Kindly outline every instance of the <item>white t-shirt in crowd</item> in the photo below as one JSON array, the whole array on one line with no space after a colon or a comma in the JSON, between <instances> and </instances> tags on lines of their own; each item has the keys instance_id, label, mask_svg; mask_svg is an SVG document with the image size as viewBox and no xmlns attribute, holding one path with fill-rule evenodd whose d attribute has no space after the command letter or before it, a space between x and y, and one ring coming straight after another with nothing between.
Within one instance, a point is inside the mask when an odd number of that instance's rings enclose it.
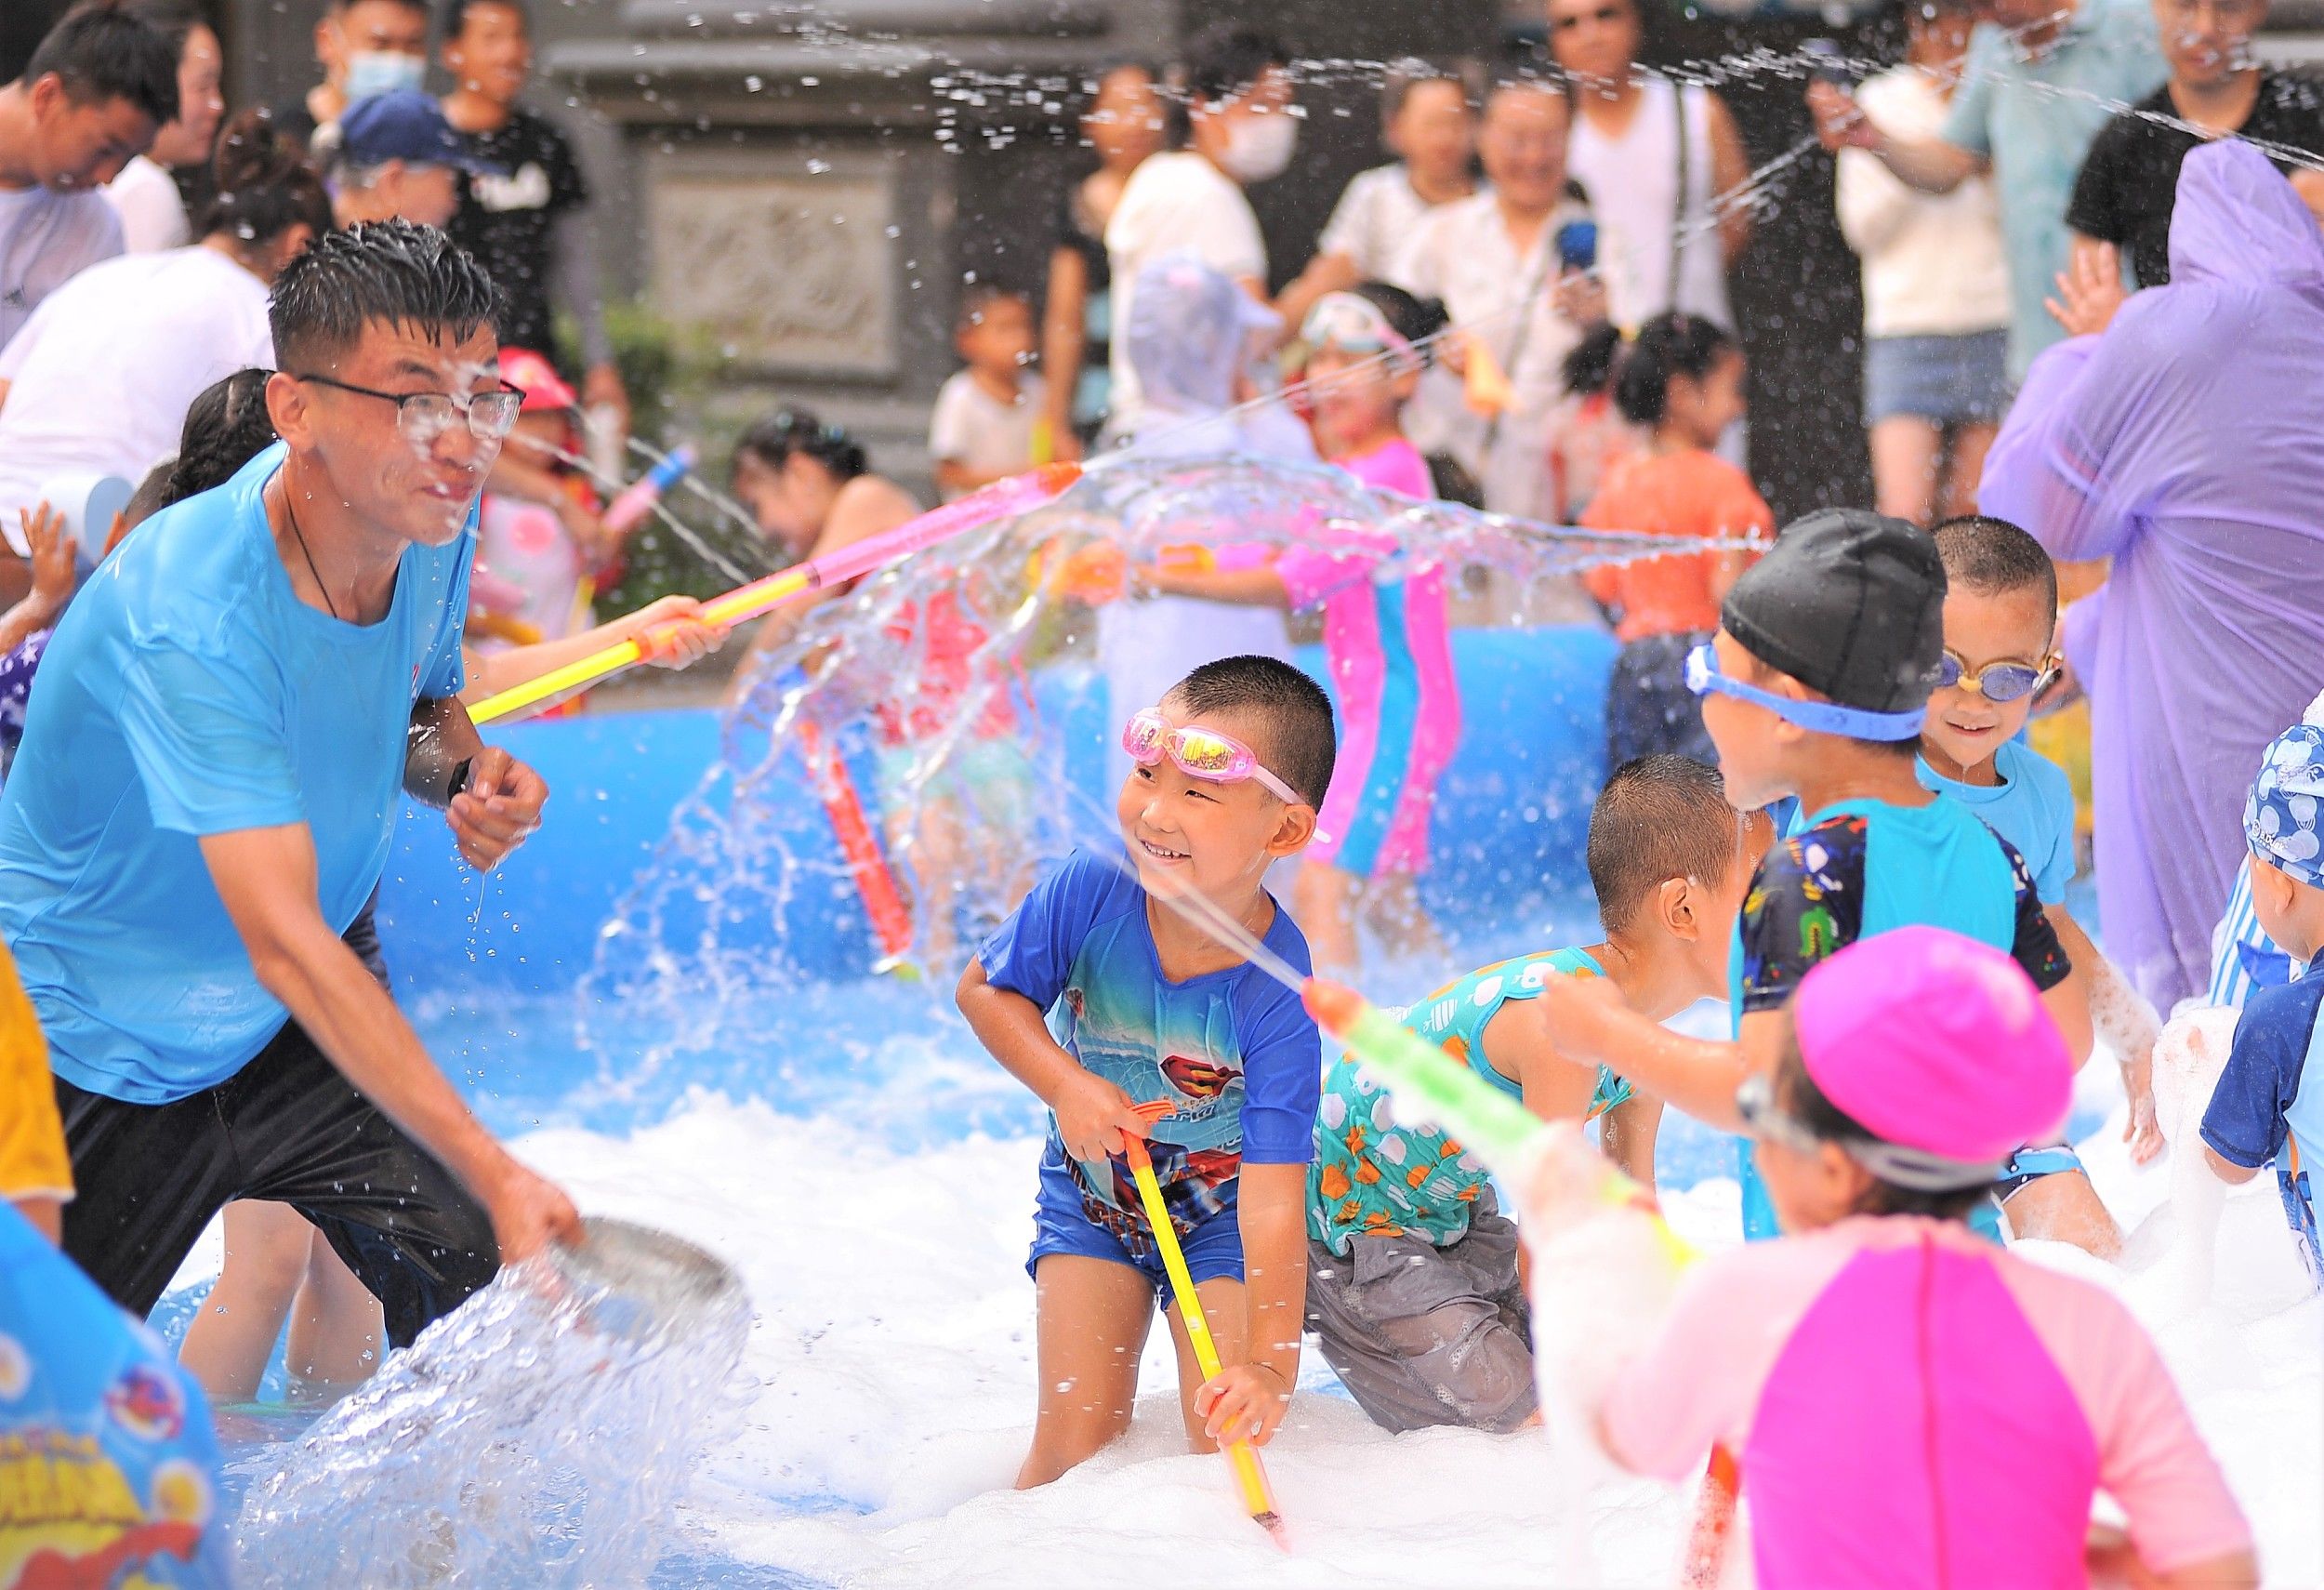
<instances>
[{"instance_id":1,"label":"white t-shirt in crowd","mask_svg":"<svg viewBox=\"0 0 2324 1590\"><path fill-rule=\"evenodd\" d=\"M1836 179L1836 205L1842 232L1862 260L1866 334L1872 337L1951 336L2007 329L2010 320L2010 284L1992 177L1974 175L1945 195L1926 194L1901 182L1868 151L1845 150L1840 155ZM1907 140L1940 138L1951 103L1922 71L1907 64L1864 82L1856 98L1867 118L1892 137Z\"/></svg>"},{"instance_id":2,"label":"white t-shirt in crowd","mask_svg":"<svg viewBox=\"0 0 2324 1590\"><path fill-rule=\"evenodd\" d=\"M114 210L99 192L62 192L37 186L26 189L0 189L0 349L7 346L44 299L82 270L123 252L123 231Z\"/></svg>"},{"instance_id":3,"label":"white t-shirt in crowd","mask_svg":"<svg viewBox=\"0 0 2324 1590\"><path fill-rule=\"evenodd\" d=\"M931 459L957 463L972 470L1020 472L1034 467L1034 433L1042 412L1045 387L1039 376L1021 372L1015 402L1005 404L993 397L966 368L949 378L940 391L931 414L929 446ZM964 494L947 493L946 501Z\"/></svg>"},{"instance_id":4,"label":"white t-shirt in crowd","mask_svg":"<svg viewBox=\"0 0 2324 1590\"><path fill-rule=\"evenodd\" d=\"M190 219L175 179L167 169L141 153L128 161L114 180L100 190L118 216L123 229L125 252L148 253L180 247L191 242Z\"/></svg>"},{"instance_id":5,"label":"white t-shirt in crowd","mask_svg":"<svg viewBox=\"0 0 2324 1590\"><path fill-rule=\"evenodd\" d=\"M34 504L44 485L60 476L86 473L118 476L135 485L154 463L177 451L191 402L215 381L247 366L271 367L273 352L267 316L268 288L257 276L216 250L193 246L154 254L127 255L92 267L50 295L0 357L0 379L10 383L0 411L0 530L20 554L25 550L18 512Z\"/></svg>"},{"instance_id":6,"label":"white t-shirt in crowd","mask_svg":"<svg viewBox=\"0 0 2324 1590\"><path fill-rule=\"evenodd\" d=\"M1104 235L1111 263L1114 326L1129 325L1137 276L1147 263L1175 250L1188 252L1231 279L1265 279L1268 260L1257 219L1241 188L1198 153L1180 152L1154 155L1139 166L1127 183ZM1141 395L1125 338L1117 334L1112 340L1112 430L1118 433L1135 425Z\"/></svg>"},{"instance_id":7,"label":"white t-shirt in crowd","mask_svg":"<svg viewBox=\"0 0 2324 1590\"><path fill-rule=\"evenodd\" d=\"M1361 280L1388 281L1414 232L1433 207L1415 192L1402 162L1364 171L1350 180L1317 241L1317 255L1341 255L1352 260Z\"/></svg>"},{"instance_id":8,"label":"white t-shirt in crowd","mask_svg":"<svg viewBox=\"0 0 2324 1590\"><path fill-rule=\"evenodd\" d=\"M1622 299L1627 311L1618 322L1630 327L1674 309L1703 316L1728 329L1735 325L1727 291L1725 260L1711 205L1716 189L1708 89L1691 85L1682 93L1667 79L1647 73L1640 78L1641 100L1619 138L1605 135L1584 113L1575 114L1567 149L1569 174L1591 194L1602 230L1599 255L1609 294ZM1618 246L1604 234L1618 234Z\"/></svg>"},{"instance_id":9,"label":"white t-shirt in crowd","mask_svg":"<svg viewBox=\"0 0 2324 1590\"><path fill-rule=\"evenodd\" d=\"M1590 218L1591 209L1575 199L1564 202L1524 249L1512 239L1496 196L1490 191L1435 208L1416 231L1391 281L1419 297L1442 298L1453 326L1483 342L1511 382L1514 397L1497 426L1463 408L1447 448L1480 480L1488 510L1536 518L1555 513L1546 490L1548 430L1565 395L1564 364L1584 330L1559 311L1557 232L1570 221ZM1618 325L1624 313L1615 282L1608 280L1609 311ZM1600 219L1599 250L1602 259L1615 234Z\"/></svg>"}]
</instances>

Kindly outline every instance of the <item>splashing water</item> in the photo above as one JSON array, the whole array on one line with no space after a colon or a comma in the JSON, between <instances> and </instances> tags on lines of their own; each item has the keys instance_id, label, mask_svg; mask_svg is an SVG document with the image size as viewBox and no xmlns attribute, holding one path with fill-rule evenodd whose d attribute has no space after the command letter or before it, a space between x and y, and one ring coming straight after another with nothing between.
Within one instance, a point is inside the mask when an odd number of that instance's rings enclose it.
<instances>
[{"instance_id":1,"label":"splashing water","mask_svg":"<svg viewBox=\"0 0 2324 1590\"><path fill-rule=\"evenodd\" d=\"M702 1452L723 1435L728 1411L745 1405L748 1389L734 1384L750 1318L749 1303L733 1272L704 1252L645 1227L592 1219L583 1246L510 1267L289 1446L244 1462L273 1466L247 1493L235 1532L246 1580L271 1586L624 1585L641 1584L668 1540L668 1517Z\"/></svg>"},{"instance_id":2,"label":"splashing water","mask_svg":"<svg viewBox=\"0 0 2324 1590\"><path fill-rule=\"evenodd\" d=\"M855 782L918 929L910 956L941 987L981 933L999 921L1029 881L1033 861L1112 832L1112 817L1083 792L1103 781L1090 760L1105 733L1101 647L1092 611L1052 577L1076 550L1103 540L1144 562L1168 546L1287 545L1327 527L1357 528L1382 550L1384 578L1426 568L1495 570L1520 582L1565 576L1602 563L1713 545L1706 541L1569 530L1374 491L1335 468L1235 457L1164 461L1115 454L1053 504L977 529L866 580L851 594L812 611L769 656L724 727L722 755L678 810L650 868L617 908L582 991L584 1011L615 1000L648 1012L663 1040L646 1057L598 1080L614 1097L632 1097L668 1054L707 1048L728 1037L729 1011L771 987L799 989L827 969L790 938L786 920L827 921L812 908L853 895L857 881L837 850L826 813L799 797L802 726L859 751L877 741L876 768ZM966 775L998 754L1023 765L998 800Z\"/></svg>"}]
</instances>

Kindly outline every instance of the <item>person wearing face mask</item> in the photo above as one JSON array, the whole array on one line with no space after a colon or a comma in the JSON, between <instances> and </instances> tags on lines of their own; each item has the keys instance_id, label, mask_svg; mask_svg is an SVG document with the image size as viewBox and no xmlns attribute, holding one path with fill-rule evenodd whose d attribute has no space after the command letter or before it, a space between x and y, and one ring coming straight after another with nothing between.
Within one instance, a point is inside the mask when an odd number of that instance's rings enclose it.
<instances>
[{"instance_id":1,"label":"person wearing face mask","mask_svg":"<svg viewBox=\"0 0 2324 1590\"><path fill-rule=\"evenodd\" d=\"M1483 359L1506 376L1510 392L1490 416L1472 408L1457 417L1447 448L1481 484L1490 510L1564 521L1573 507L1555 487L1548 463L1551 433L1565 394L1566 356L1608 315L1608 294L1578 265L1585 229L1601 258L1615 240L1611 230L1592 220L1589 200L1567 178L1565 154L1569 124L1569 100L1555 86L1518 79L1499 86L1486 102L1478 145L1488 184L1483 192L1437 207L1415 232L1393 276L1394 285L1418 297L1443 300L1456 330L1446 358L1464 366ZM1618 300L1615 320L1626 318Z\"/></svg>"},{"instance_id":2,"label":"person wearing face mask","mask_svg":"<svg viewBox=\"0 0 2324 1590\"><path fill-rule=\"evenodd\" d=\"M1104 234L1116 297L1116 324L1129 324L1140 272L1166 254L1187 251L1264 302L1268 260L1258 221L1243 189L1282 175L1291 162L1298 132L1288 51L1275 37L1251 27L1221 24L1198 34L1190 46L1181 74L1189 137L1183 149L1153 156L1139 166L1125 187ZM1115 405L1108 431L1118 437L1135 428L1142 398L1138 377L1123 342L1116 338L1111 351Z\"/></svg>"},{"instance_id":3,"label":"person wearing face mask","mask_svg":"<svg viewBox=\"0 0 2324 1590\"><path fill-rule=\"evenodd\" d=\"M429 19L425 0L332 0L314 31L314 52L324 76L321 83L272 113L276 126L303 145L311 146L316 131L338 121L353 102L390 91L421 89L425 80Z\"/></svg>"},{"instance_id":4,"label":"person wearing face mask","mask_svg":"<svg viewBox=\"0 0 2324 1590\"><path fill-rule=\"evenodd\" d=\"M122 224L98 190L119 175L127 161L152 144L159 128L178 116L177 53L158 29L117 7L91 7L71 13L43 39L20 80L0 87L0 348L15 337L43 298L81 270L122 252Z\"/></svg>"},{"instance_id":5,"label":"person wearing face mask","mask_svg":"<svg viewBox=\"0 0 2324 1590\"><path fill-rule=\"evenodd\" d=\"M478 158L447 122L437 101L417 90L394 90L358 101L341 120L318 133L313 152L327 179L338 225L346 227L367 221L399 219L440 229L447 228L459 205L462 173L498 177L504 173Z\"/></svg>"},{"instance_id":6,"label":"person wearing face mask","mask_svg":"<svg viewBox=\"0 0 2324 1590\"><path fill-rule=\"evenodd\" d=\"M102 192L120 218L126 253L147 253L180 247L193 240L190 215L174 172L182 169L199 172L208 165L225 109L221 89L223 60L219 38L186 0L131 0L121 8L153 24L177 50L179 114L160 129L149 152L134 156Z\"/></svg>"}]
</instances>

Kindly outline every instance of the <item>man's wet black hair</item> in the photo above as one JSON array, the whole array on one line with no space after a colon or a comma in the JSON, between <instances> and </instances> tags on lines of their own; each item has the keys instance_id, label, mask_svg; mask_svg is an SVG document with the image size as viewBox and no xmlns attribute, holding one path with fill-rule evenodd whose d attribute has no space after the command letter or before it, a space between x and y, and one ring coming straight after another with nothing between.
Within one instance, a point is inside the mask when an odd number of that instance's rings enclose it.
<instances>
[{"instance_id":1,"label":"man's wet black hair","mask_svg":"<svg viewBox=\"0 0 2324 1590\"><path fill-rule=\"evenodd\" d=\"M1702 762L1673 753L1634 758L1615 770L1601 789L1591 815L1585 858L1604 931L1616 934L1629 925L1650 893L1667 880L1684 878L1714 886L1727 880L1740 855L1741 816L1727 801L1719 771Z\"/></svg>"},{"instance_id":2,"label":"man's wet black hair","mask_svg":"<svg viewBox=\"0 0 2324 1590\"><path fill-rule=\"evenodd\" d=\"M737 464L746 457L771 470L780 470L794 453L815 459L841 482L865 474L869 468L867 451L842 428L826 424L810 410L793 407L781 409L751 425L737 441L733 457Z\"/></svg>"},{"instance_id":3,"label":"man's wet black hair","mask_svg":"<svg viewBox=\"0 0 2324 1590\"><path fill-rule=\"evenodd\" d=\"M284 269L271 292L269 319L279 364L293 375L314 370L353 347L368 325L409 327L437 344L456 344L496 324L505 310L502 295L482 266L434 228L395 219L364 223L320 237Z\"/></svg>"},{"instance_id":4,"label":"man's wet black hair","mask_svg":"<svg viewBox=\"0 0 2324 1590\"><path fill-rule=\"evenodd\" d=\"M1776 1071L1775 1094L1778 1106L1820 1139L1836 1143L1880 1141L1877 1135L1829 1101L1808 1073L1795 1030L1787 1018L1782 1050ZM1876 1178L1851 1213L1882 1216L1913 1216L1962 1221L1991 1191L1984 1186L1937 1193L1906 1188Z\"/></svg>"},{"instance_id":5,"label":"man's wet black hair","mask_svg":"<svg viewBox=\"0 0 2324 1590\"><path fill-rule=\"evenodd\" d=\"M125 100L154 122L156 127L175 120L178 113L178 69L183 33L174 43L163 29L114 0L104 0L72 10L50 30L35 49L20 82L28 87L52 73L59 78L69 99L78 107L111 99Z\"/></svg>"},{"instance_id":6,"label":"man's wet black hair","mask_svg":"<svg viewBox=\"0 0 2324 1590\"><path fill-rule=\"evenodd\" d=\"M1278 659L1258 656L1240 656L1209 662L1196 668L1169 692L1192 718L1216 713L1233 713L1264 720L1267 745L1254 748L1266 766L1313 807L1322 805L1336 762L1337 740L1330 701L1321 687L1308 675Z\"/></svg>"},{"instance_id":7,"label":"man's wet black hair","mask_svg":"<svg viewBox=\"0 0 2324 1590\"><path fill-rule=\"evenodd\" d=\"M259 452L278 439L264 397L272 372L260 368L246 368L216 381L194 398L188 408L179 445L160 506L166 507L227 483Z\"/></svg>"},{"instance_id":8,"label":"man's wet black hair","mask_svg":"<svg viewBox=\"0 0 2324 1590\"><path fill-rule=\"evenodd\" d=\"M2057 609L2058 590L2055 563L2031 534L2010 521L1985 515L1965 515L1940 522L1932 531L1951 589L1968 589L1988 596L2035 588L2040 591L2053 619Z\"/></svg>"}]
</instances>

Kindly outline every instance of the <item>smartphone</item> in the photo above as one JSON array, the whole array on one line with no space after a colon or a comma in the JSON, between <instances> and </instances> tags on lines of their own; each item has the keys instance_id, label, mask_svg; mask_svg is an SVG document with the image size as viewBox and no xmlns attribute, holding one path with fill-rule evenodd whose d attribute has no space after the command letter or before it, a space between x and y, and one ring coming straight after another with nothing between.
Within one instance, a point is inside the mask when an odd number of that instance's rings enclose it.
<instances>
[{"instance_id":1,"label":"smartphone","mask_svg":"<svg viewBox=\"0 0 2324 1590\"><path fill-rule=\"evenodd\" d=\"M1810 78L1846 90L1853 90L1856 85L1856 74L1841 45L1833 39L1818 37L1805 40L1800 46L1802 55L1808 60Z\"/></svg>"},{"instance_id":2,"label":"smartphone","mask_svg":"<svg viewBox=\"0 0 2324 1590\"><path fill-rule=\"evenodd\" d=\"M1598 228L1593 219L1570 220L1559 229L1555 240L1561 264L1565 271L1586 272L1595 268L1598 249Z\"/></svg>"}]
</instances>

